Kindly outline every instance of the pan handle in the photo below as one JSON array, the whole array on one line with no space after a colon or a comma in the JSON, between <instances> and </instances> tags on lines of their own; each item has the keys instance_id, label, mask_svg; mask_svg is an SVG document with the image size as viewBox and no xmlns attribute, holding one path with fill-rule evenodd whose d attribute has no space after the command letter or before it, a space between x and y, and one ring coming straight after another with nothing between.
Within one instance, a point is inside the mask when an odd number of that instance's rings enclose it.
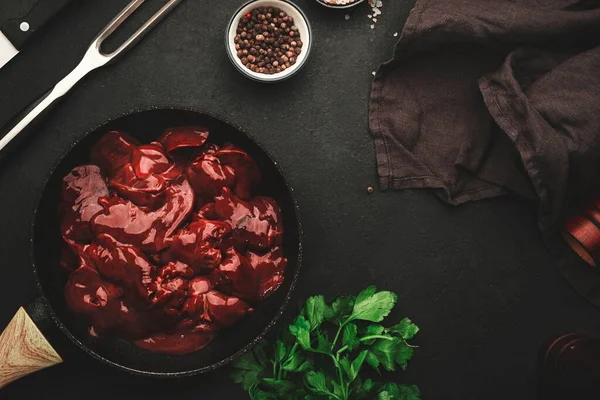
<instances>
[{"instance_id":1,"label":"pan handle","mask_svg":"<svg viewBox=\"0 0 600 400\"><path fill-rule=\"evenodd\" d=\"M56 365L62 362L63 360L41 332L27 312L24 307L20 307L18 311L0 336L0 388L5 386L14 381L30 374L48 367Z\"/></svg>"}]
</instances>

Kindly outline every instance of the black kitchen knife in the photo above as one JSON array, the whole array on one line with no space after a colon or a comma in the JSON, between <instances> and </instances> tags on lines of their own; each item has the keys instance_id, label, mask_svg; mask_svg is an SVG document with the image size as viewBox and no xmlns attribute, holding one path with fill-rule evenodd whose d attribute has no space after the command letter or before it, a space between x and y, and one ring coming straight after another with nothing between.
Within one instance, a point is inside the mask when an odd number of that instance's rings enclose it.
<instances>
[{"instance_id":1,"label":"black kitchen knife","mask_svg":"<svg viewBox=\"0 0 600 400\"><path fill-rule=\"evenodd\" d=\"M24 46L28 40L65 6L73 0L38 0L31 10L24 17L6 21L0 25L0 68L10 61Z\"/></svg>"}]
</instances>

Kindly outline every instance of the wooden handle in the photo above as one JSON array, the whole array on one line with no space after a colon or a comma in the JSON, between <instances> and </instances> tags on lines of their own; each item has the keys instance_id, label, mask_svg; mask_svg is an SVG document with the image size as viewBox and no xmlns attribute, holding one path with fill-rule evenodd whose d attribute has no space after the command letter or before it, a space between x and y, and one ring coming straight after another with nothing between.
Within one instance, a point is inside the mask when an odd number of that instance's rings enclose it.
<instances>
[{"instance_id":1,"label":"wooden handle","mask_svg":"<svg viewBox=\"0 0 600 400\"><path fill-rule=\"evenodd\" d=\"M22 306L17 312L5 330L0 336L0 388L5 386L14 381L32 373L57 364L62 363L62 359L43 335Z\"/></svg>"}]
</instances>

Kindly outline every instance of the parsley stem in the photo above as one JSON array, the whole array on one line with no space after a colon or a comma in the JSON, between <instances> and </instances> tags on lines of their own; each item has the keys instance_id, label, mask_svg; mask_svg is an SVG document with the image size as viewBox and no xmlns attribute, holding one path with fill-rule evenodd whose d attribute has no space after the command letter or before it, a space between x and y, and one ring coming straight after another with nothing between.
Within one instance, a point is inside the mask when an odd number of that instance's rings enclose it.
<instances>
[{"instance_id":1,"label":"parsley stem","mask_svg":"<svg viewBox=\"0 0 600 400\"><path fill-rule=\"evenodd\" d=\"M305 350L310 352L323 354L328 356L333 357L332 353L323 350L310 348L306 348Z\"/></svg>"},{"instance_id":2,"label":"parsley stem","mask_svg":"<svg viewBox=\"0 0 600 400\"><path fill-rule=\"evenodd\" d=\"M344 400L344 399L340 397L329 391L328 390L328 394L334 398L338 400Z\"/></svg>"},{"instance_id":3,"label":"parsley stem","mask_svg":"<svg viewBox=\"0 0 600 400\"><path fill-rule=\"evenodd\" d=\"M292 357L295 353L297 349L298 345L298 342L295 342L289 354L289 357L288 358Z\"/></svg>"},{"instance_id":4,"label":"parsley stem","mask_svg":"<svg viewBox=\"0 0 600 400\"><path fill-rule=\"evenodd\" d=\"M336 355L337 354L338 355L342 353L343 352L348 349L348 346L346 345L342 347L337 351Z\"/></svg>"},{"instance_id":5,"label":"parsley stem","mask_svg":"<svg viewBox=\"0 0 600 400\"><path fill-rule=\"evenodd\" d=\"M332 346L332 351L334 349L340 334L342 331L342 330L347 323L351 321L351 320L349 317L344 323L340 324L340 325L335 336Z\"/></svg>"},{"instance_id":6,"label":"parsley stem","mask_svg":"<svg viewBox=\"0 0 600 400\"><path fill-rule=\"evenodd\" d=\"M390 341L395 339L394 338L390 336L378 335L369 335L371 336L366 336L362 338L359 339L361 342L364 341L375 339L381 339Z\"/></svg>"},{"instance_id":7,"label":"parsley stem","mask_svg":"<svg viewBox=\"0 0 600 400\"><path fill-rule=\"evenodd\" d=\"M339 362L337 368L340 381L340 387L342 390L342 396L345 398L343 399L347 399L347 397L344 382L341 369L339 366Z\"/></svg>"},{"instance_id":8,"label":"parsley stem","mask_svg":"<svg viewBox=\"0 0 600 400\"><path fill-rule=\"evenodd\" d=\"M393 337L381 335L370 335L359 339L360 342L374 339L393 340ZM338 355L342 353L348 349L348 345L345 345L338 350L336 354ZM415 347L417 346L412 346L408 345L411 347Z\"/></svg>"},{"instance_id":9,"label":"parsley stem","mask_svg":"<svg viewBox=\"0 0 600 400\"><path fill-rule=\"evenodd\" d=\"M339 354L337 354L334 358L333 354L331 357L337 370L339 379L339 385L342 391L342 395L344 400L348 400L348 390L347 386L344 382L342 369L340 364L339 361Z\"/></svg>"}]
</instances>

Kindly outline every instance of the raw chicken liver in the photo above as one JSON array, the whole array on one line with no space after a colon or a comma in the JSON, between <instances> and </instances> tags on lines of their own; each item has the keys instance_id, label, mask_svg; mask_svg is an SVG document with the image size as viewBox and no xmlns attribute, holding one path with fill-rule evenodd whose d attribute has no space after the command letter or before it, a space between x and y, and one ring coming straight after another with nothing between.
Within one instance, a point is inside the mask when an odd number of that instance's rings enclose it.
<instances>
[{"instance_id":1,"label":"raw chicken liver","mask_svg":"<svg viewBox=\"0 0 600 400\"><path fill-rule=\"evenodd\" d=\"M222 148L207 142L210 133L204 127L168 128L155 143L141 144L134 138L122 132L112 131L103 136L92 149L91 164L77 167L64 178L59 209L60 225L64 246L61 264L69 274L65 290L65 299L70 309L88 323L90 334L100 336L111 334L120 335L146 350L169 355L183 355L199 350L208 345L221 330L234 324L253 310L252 305L269 296L282 284L286 262L282 249L283 229L280 208L273 199L252 194L262 175L247 152L228 144Z\"/></svg>"}]
</instances>

